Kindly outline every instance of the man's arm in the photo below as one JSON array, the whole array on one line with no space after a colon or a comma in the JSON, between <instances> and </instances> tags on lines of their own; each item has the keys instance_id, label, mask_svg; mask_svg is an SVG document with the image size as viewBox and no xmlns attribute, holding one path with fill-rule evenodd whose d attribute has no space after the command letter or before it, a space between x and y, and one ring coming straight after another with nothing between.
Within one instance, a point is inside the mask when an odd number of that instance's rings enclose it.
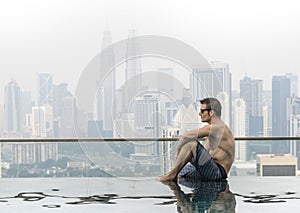
<instances>
[{"instance_id":1,"label":"man's arm","mask_svg":"<svg viewBox=\"0 0 300 213\"><path fill-rule=\"evenodd\" d=\"M182 147L187 143L191 141L194 141L198 139L198 138L202 138L208 136L210 132L211 126L212 125L207 125L201 128L188 131L184 133L180 139L178 144L177 147L177 155L178 155Z\"/></svg>"}]
</instances>

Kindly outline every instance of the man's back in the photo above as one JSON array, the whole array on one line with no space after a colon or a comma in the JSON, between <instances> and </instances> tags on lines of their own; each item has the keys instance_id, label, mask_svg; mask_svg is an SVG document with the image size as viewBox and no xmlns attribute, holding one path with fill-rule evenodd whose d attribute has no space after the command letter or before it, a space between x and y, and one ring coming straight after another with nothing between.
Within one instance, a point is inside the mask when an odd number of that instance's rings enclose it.
<instances>
[{"instance_id":1,"label":"man's back","mask_svg":"<svg viewBox=\"0 0 300 213\"><path fill-rule=\"evenodd\" d=\"M234 137L228 126L224 125L220 126L212 125L212 133L208 138L210 144L216 144L216 148L209 151L210 154L216 163L220 164L225 169L227 174L228 174L232 164L234 160L235 152L235 144Z\"/></svg>"}]
</instances>

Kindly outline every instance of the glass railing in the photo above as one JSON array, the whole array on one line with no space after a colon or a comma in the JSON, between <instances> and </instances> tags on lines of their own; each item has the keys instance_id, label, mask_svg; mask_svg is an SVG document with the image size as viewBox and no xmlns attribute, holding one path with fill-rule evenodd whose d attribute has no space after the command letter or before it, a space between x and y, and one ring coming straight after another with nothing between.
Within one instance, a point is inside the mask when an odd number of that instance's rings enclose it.
<instances>
[{"instance_id":1,"label":"glass railing","mask_svg":"<svg viewBox=\"0 0 300 213\"><path fill-rule=\"evenodd\" d=\"M2 178L31 177L128 177L132 178L145 177L157 177L165 173L174 165L176 145L178 138L78 138L50 139L7 139L0 139L1 146ZM292 156L295 163L295 175L297 175L298 165L297 158L300 153L300 137L236 137L236 158L231 171L231 176L255 176L261 174L261 169L258 165L258 156L268 156L273 158L277 156Z\"/></svg>"}]
</instances>

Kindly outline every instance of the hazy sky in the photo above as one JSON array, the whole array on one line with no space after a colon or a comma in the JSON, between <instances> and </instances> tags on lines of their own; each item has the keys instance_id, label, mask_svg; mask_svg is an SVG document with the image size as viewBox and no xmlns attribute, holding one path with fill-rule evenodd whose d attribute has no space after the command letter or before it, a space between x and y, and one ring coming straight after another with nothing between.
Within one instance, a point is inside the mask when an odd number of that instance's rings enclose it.
<instances>
[{"instance_id":1,"label":"hazy sky","mask_svg":"<svg viewBox=\"0 0 300 213\"><path fill-rule=\"evenodd\" d=\"M0 86L0 101L3 102L3 93L5 84L13 78L18 82L23 90L36 90L36 72L52 72L55 83L68 82L70 90L74 91L77 81L88 62L101 50L103 31L108 27L112 34L112 38L114 42L127 38L129 28L135 28L139 35L162 35L176 38L194 47L209 61L222 61L229 64L233 79L233 89L238 89L239 81L246 73L251 77L257 79L264 79L264 88L270 88L272 74L300 73L300 1L294 0L266 1L258 0L247 1L235 0L188 0L184 1L164 0L153 0L149 1L135 0L101 0L14 0L8 1L0 0L0 69L1 73Z\"/></svg>"}]
</instances>

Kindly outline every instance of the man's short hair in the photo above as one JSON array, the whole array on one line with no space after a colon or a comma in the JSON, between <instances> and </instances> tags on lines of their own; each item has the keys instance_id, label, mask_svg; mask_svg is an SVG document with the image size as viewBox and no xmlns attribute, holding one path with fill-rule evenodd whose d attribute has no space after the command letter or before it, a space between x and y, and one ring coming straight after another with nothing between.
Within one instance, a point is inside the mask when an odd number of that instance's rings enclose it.
<instances>
[{"instance_id":1,"label":"man's short hair","mask_svg":"<svg viewBox=\"0 0 300 213\"><path fill-rule=\"evenodd\" d=\"M217 116L221 116L221 112L222 108L221 103L215 98L205 98L201 100L200 101L201 104L206 104L207 108L210 109L214 110Z\"/></svg>"}]
</instances>

